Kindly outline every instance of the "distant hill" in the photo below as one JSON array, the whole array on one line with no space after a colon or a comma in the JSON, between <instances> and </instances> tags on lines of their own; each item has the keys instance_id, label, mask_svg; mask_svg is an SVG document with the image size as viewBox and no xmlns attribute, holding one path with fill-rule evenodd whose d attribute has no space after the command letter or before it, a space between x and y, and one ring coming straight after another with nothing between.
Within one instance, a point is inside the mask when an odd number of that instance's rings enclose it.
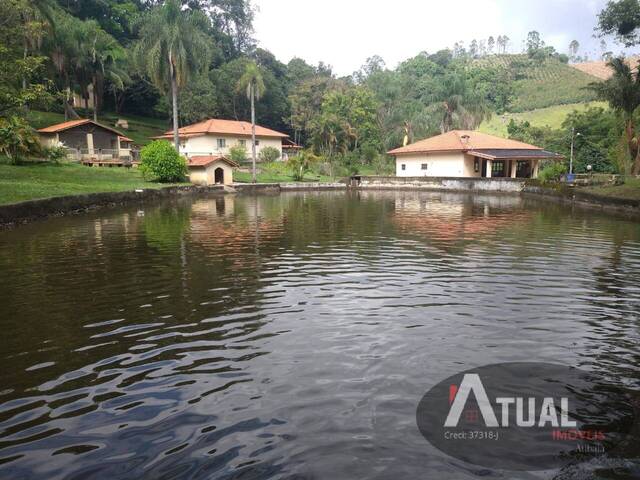
<instances>
[{"instance_id":1,"label":"distant hill","mask_svg":"<svg viewBox=\"0 0 640 480\"><path fill-rule=\"evenodd\" d=\"M599 80L599 78L572 67L554 58L549 58L542 61L531 59L526 54L519 54L513 55L506 54L489 56L476 60L478 66L504 66L510 73L513 79L515 92L509 108L509 112L523 112L558 105L563 105L596 100L594 93L585 88L588 84Z\"/></svg>"},{"instance_id":2,"label":"distant hill","mask_svg":"<svg viewBox=\"0 0 640 480\"><path fill-rule=\"evenodd\" d=\"M580 71L603 80L608 79L612 74L612 70L606 65L607 61L592 61L590 62L586 62L571 64L570 66ZM636 55L637 56L631 56L626 59L628 64L633 68L637 67L640 60L640 56Z\"/></svg>"}]
</instances>

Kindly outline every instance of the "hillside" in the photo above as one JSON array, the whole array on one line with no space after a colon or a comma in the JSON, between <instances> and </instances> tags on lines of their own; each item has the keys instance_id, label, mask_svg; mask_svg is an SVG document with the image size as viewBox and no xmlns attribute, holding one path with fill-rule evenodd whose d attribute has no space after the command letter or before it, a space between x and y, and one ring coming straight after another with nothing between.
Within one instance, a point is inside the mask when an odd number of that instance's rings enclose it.
<instances>
[{"instance_id":1,"label":"hillside","mask_svg":"<svg viewBox=\"0 0 640 480\"><path fill-rule=\"evenodd\" d=\"M150 142L150 137L156 136L161 134L169 128L166 120L153 118L123 115L118 115L108 112L102 112L98 118L99 122L115 128L115 123L119 118L126 119L130 128L126 130L117 128L123 133L132 139L136 145L142 146ZM64 122L64 116L62 113L37 111L29 111L27 118L28 122L36 129L45 127L54 124Z\"/></svg>"},{"instance_id":2,"label":"hillside","mask_svg":"<svg viewBox=\"0 0 640 480\"><path fill-rule=\"evenodd\" d=\"M583 111L592 107L598 107L607 108L606 102L589 102L587 103L581 103L561 105L519 113L507 113L503 115L495 115L488 121L483 122L479 128L480 132L506 137L508 136L507 129L507 125L511 119L518 121L529 121L533 126L542 127L546 126L555 129L560 129L567 115L575 111Z\"/></svg>"},{"instance_id":3,"label":"hillside","mask_svg":"<svg viewBox=\"0 0 640 480\"><path fill-rule=\"evenodd\" d=\"M589 62L584 62L569 65L573 68L603 80L607 79L612 75L612 71L607 65L607 61L593 61ZM626 59L628 64L633 68L637 67L640 60L640 56L636 55L637 56L631 56Z\"/></svg>"},{"instance_id":4,"label":"hillside","mask_svg":"<svg viewBox=\"0 0 640 480\"><path fill-rule=\"evenodd\" d=\"M590 83L599 79L553 58L549 58L541 62L534 60L523 54L515 55L496 55L485 57L476 61L477 66L496 66L506 68L512 76L514 84L514 97L510 103L509 112L523 112L558 105L564 105L595 100L594 94L585 87Z\"/></svg>"}]
</instances>

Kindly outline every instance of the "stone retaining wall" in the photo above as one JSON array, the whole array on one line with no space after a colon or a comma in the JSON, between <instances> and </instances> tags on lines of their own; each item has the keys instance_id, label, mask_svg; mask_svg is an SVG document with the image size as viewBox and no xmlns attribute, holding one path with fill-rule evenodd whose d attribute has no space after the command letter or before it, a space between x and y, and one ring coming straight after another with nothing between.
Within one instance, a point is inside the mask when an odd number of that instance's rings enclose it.
<instances>
[{"instance_id":1,"label":"stone retaining wall","mask_svg":"<svg viewBox=\"0 0 640 480\"><path fill-rule=\"evenodd\" d=\"M443 177L405 177L383 176L354 176L351 181L351 185L358 188L366 189L370 188L377 189L409 189L442 191L483 192L502 192L517 193L522 192L528 179L496 178L465 178Z\"/></svg>"}]
</instances>

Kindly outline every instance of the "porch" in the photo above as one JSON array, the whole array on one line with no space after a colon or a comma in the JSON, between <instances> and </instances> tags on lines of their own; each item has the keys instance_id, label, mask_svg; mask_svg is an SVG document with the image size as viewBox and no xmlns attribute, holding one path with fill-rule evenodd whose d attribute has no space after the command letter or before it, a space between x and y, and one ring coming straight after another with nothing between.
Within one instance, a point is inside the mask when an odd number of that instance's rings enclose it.
<instances>
[{"instance_id":1,"label":"porch","mask_svg":"<svg viewBox=\"0 0 640 480\"><path fill-rule=\"evenodd\" d=\"M564 158L557 154L543 150L519 149L483 149L481 150L472 150L466 153L473 158L475 175L484 178L537 178L541 160L558 160Z\"/></svg>"}]
</instances>

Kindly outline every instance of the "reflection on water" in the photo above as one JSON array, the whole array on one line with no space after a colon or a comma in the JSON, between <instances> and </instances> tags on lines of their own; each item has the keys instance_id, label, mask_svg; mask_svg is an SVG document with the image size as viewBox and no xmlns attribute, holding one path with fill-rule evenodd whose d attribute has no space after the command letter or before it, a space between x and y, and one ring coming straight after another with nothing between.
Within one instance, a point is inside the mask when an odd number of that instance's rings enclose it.
<instances>
[{"instance_id":1,"label":"reflection on water","mask_svg":"<svg viewBox=\"0 0 640 480\"><path fill-rule=\"evenodd\" d=\"M0 233L0 347L0 478L305 478L473 478L478 475L501 476L449 459L425 443L415 424L415 407L426 390L448 376L474 366L509 361L541 361L579 366L602 373L616 383L637 389L639 368L640 224L514 197L400 192L365 192L349 195L333 192L178 201L51 220ZM579 478L593 478L595 468L582 467ZM618 468L619 479L633 474L633 466Z\"/></svg>"}]
</instances>

